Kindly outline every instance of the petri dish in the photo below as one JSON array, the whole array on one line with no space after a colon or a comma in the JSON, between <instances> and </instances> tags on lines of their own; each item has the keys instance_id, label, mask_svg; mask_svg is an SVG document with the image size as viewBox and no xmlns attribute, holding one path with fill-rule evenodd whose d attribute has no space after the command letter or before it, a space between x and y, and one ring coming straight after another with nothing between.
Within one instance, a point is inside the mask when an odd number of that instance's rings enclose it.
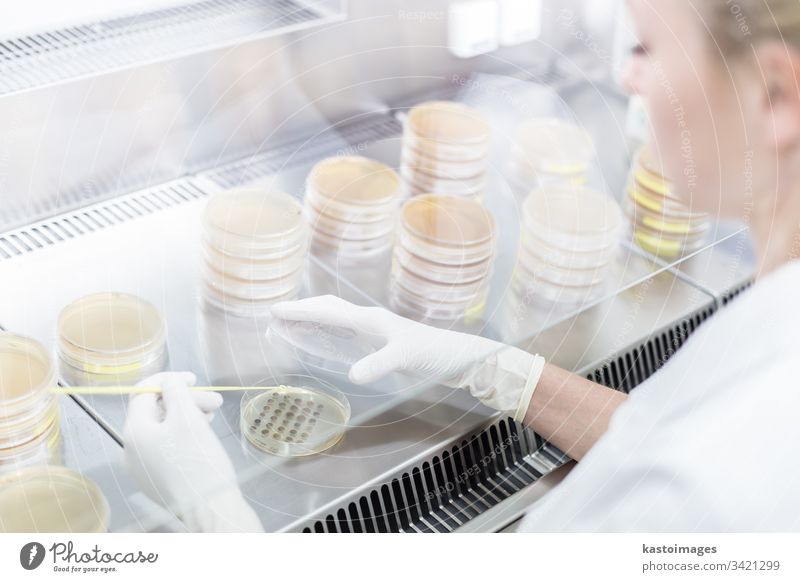
<instances>
[{"instance_id":1,"label":"petri dish","mask_svg":"<svg viewBox=\"0 0 800 582\"><path fill-rule=\"evenodd\" d=\"M438 247L459 248L466 246L489 246L495 235L495 221L490 212L476 202L452 196L434 195L425 195L411 199L405 203L401 212L401 223L404 230L415 238Z\"/></svg>"},{"instance_id":2,"label":"petri dish","mask_svg":"<svg viewBox=\"0 0 800 582\"><path fill-rule=\"evenodd\" d=\"M481 195L488 185L488 179L486 174L481 175L474 178L464 179L446 176L441 177L430 175L418 170L414 170L404 166L401 172L409 188L418 195L428 193L466 197L471 197Z\"/></svg>"},{"instance_id":3,"label":"petri dish","mask_svg":"<svg viewBox=\"0 0 800 582\"><path fill-rule=\"evenodd\" d=\"M303 244L306 234L306 226L301 204L288 194L268 192L256 189L234 189L214 195L208 202L203 215L204 230L207 244L228 255L247 256L256 253L262 258L267 258L265 253L272 251L279 253L290 254Z\"/></svg>"},{"instance_id":4,"label":"petri dish","mask_svg":"<svg viewBox=\"0 0 800 582\"><path fill-rule=\"evenodd\" d=\"M552 246L570 250L589 251L617 245L621 239L625 223L621 209L616 202L604 194L582 186L562 184L554 184L534 190L524 201L522 211L525 228Z\"/></svg>"},{"instance_id":5,"label":"petri dish","mask_svg":"<svg viewBox=\"0 0 800 582\"><path fill-rule=\"evenodd\" d=\"M413 107L409 112L406 122L406 131L418 140L416 144L420 150L427 152L431 148L438 150L437 144L470 145L484 145L490 138L490 126L485 117L478 111L461 103L446 101L429 101Z\"/></svg>"},{"instance_id":6,"label":"petri dish","mask_svg":"<svg viewBox=\"0 0 800 582\"><path fill-rule=\"evenodd\" d=\"M581 286L571 286L560 284L554 284L540 277L536 277L529 273L520 276L519 268L511 286L516 294L539 299L543 304L564 305L572 306L585 304L601 297L606 287L605 282L599 285Z\"/></svg>"},{"instance_id":7,"label":"petri dish","mask_svg":"<svg viewBox=\"0 0 800 582\"><path fill-rule=\"evenodd\" d=\"M299 290L303 283L304 269L301 263L294 271L283 277L262 280L238 278L216 270L207 264L203 274L206 284L217 290L222 294L243 299L266 300L285 295L295 290Z\"/></svg>"},{"instance_id":8,"label":"petri dish","mask_svg":"<svg viewBox=\"0 0 800 582\"><path fill-rule=\"evenodd\" d=\"M410 252L401 245L395 245L393 256L393 261L405 269L422 277L442 283L468 283L489 277L493 269L493 261L489 259L474 263L443 264L426 260Z\"/></svg>"},{"instance_id":9,"label":"petri dish","mask_svg":"<svg viewBox=\"0 0 800 582\"><path fill-rule=\"evenodd\" d=\"M347 427L351 412L349 402L343 393L330 384L314 377L303 375L287 375L272 382L274 386L258 392L246 392L241 401L240 414L240 427L242 434L249 443L260 451L284 457L298 457L320 453L329 449L341 440Z\"/></svg>"},{"instance_id":10,"label":"petri dish","mask_svg":"<svg viewBox=\"0 0 800 582\"><path fill-rule=\"evenodd\" d=\"M524 252L519 255L519 268L533 279L543 279L555 285L562 285L572 287L590 287L603 283L608 269L606 265L586 269L570 268L564 268L542 261Z\"/></svg>"},{"instance_id":11,"label":"petri dish","mask_svg":"<svg viewBox=\"0 0 800 582\"><path fill-rule=\"evenodd\" d=\"M547 243L532 233L524 232L522 238L522 245L520 251L528 254L542 261L565 268L587 269L604 266L613 261L619 249L617 245L590 251L583 251L565 250Z\"/></svg>"},{"instance_id":12,"label":"petri dish","mask_svg":"<svg viewBox=\"0 0 800 582\"><path fill-rule=\"evenodd\" d=\"M7 533L100 533L108 530L110 510L107 500L96 484L78 473L62 467L37 467L16 471L0 478L0 531Z\"/></svg>"},{"instance_id":13,"label":"petri dish","mask_svg":"<svg viewBox=\"0 0 800 582\"><path fill-rule=\"evenodd\" d=\"M397 197L401 186L399 177L389 166L367 158L358 156L346 156L325 159L314 166L307 179L307 189L316 193L318 197L339 203L346 206L369 206L390 204Z\"/></svg>"},{"instance_id":14,"label":"petri dish","mask_svg":"<svg viewBox=\"0 0 800 582\"><path fill-rule=\"evenodd\" d=\"M541 172L552 175L585 174L595 155L595 149L590 134L575 124L556 118L536 118L524 122L515 133L511 156L518 168L536 175Z\"/></svg>"},{"instance_id":15,"label":"petri dish","mask_svg":"<svg viewBox=\"0 0 800 582\"><path fill-rule=\"evenodd\" d=\"M443 301L435 302L429 301L425 298L413 294L399 287L393 287L390 293L390 305L395 312L418 321L433 321L441 323L453 323L480 316L485 310L486 304L486 295L477 296L466 302L451 303Z\"/></svg>"},{"instance_id":16,"label":"petri dish","mask_svg":"<svg viewBox=\"0 0 800 582\"><path fill-rule=\"evenodd\" d=\"M452 282L446 283L434 281L417 275L394 263L392 273L392 277L395 285L399 285L413 294L423 297L428 301L437 302L441 301L458 302L462 301L469 302L486 290L488 286L488 276L475 281L464 283L456 283Z\"/></svg>"},{"instance_id":17,"label":"petri dish","mask_svg":"<svg viewBox=\"0 0 800 582\"><path fill-rule=\"evenodd\" d=\"M223 293L218 289L209 285L205 282L202 288L202 296L204 301L209 305L215 308L235 316L244 317L264 317L269 315L272 307L276 302L294 300L299 296L300 289L293 289L284 295L266 299L253 299L238 297Z\"/></svg>"},{"instance_id":18,"label":"petri dish","mask_svg":"<svg viewBox=\"0 0 800 582\"><path fill-rule=\"evenodd\" d=\"M136 296L122 293L109 292L89 295L75 301L62 310L58 319L58 346L61 376L69 383L95 385L133 382L164 369L167 360L166 341L166 325L159 311L149 302Z\"/></svg>"},{"instance_id":19,"label":"petri dish","mask_svg":"<svg viewBox=\"0 0 800 582\"><path fill-rule=\"evenodd\" d=\"M429 157L410 146L405 145L402 150L403 170L408 171L420 172L426 175L433 177L456 179L474 179L484 176L488 170L489 162L487 157L482 157L476 160L440 160Z\"/></svg>"},{"instance_id":20,"label":"petri dish","mask_svg":"<svg viewBox=\"0 0 800 582\"><path fill-rule=\"evenodd\" d=\"M215 270L240 279L255 279L259 280L279 278L289 276L303 266L308 246L304 245L284 257L262 259L251 257L240 257L227 255L209 246L204 246L204 258L207 265Z\"/></svg>"},{"instance_id":21,"label":"petri dish","mask_svg":"<svg viewBox=\"0 0 800 582\"><path fill-rule=\"evenodd\" d=\"M335 238L342 238L354 240L364 240L385 237L393 233L396 226L396 219L395 212L377 221L364 222L346 221L332 218L319 212L308 204L306 211L309 223L315 233L319 232Z\"/></svg>"},{"instance_id":22,"label":"petri dish","mask_svg":"<svg viewBox=\"0 0 800 582\"><path fill-rule=\"evenodd\" d=\"M0 332L0 423L26 415L34 408L52 400L49 389L55 385L55 368L49 355L39 343L32 339L6 332Z\"/></svg>"},{"instance_id":23,"label":"petri dish","mask_svg":"<svg viewBox=\"0 0 800 582\"><path fill-rule=\"evenodd\" d=\"M274 318L269 322L268 333L272 332L289 345L313 356L329 361L351 365L375 351L374 347L365 340L362 335L351 329L339 326L326 325L315 322L296 321Z\"/></svg>"}]
</instances>

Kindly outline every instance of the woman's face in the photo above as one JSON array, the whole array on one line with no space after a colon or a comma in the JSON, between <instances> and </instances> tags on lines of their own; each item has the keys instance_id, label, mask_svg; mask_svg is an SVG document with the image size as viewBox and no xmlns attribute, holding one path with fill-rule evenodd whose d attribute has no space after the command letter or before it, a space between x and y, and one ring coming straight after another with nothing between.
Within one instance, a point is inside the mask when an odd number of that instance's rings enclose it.
<instances>
[{"instance_id":1,"label":"woman's face","mask_svg":"<svg viewBox=\"0 0 800 582\"><path fill-rule=\"evenodd\" d=\"M740 218L747 208L746 189L751 189L753 160L746 140L751 98L733 82L735 65L727 63L716 54L702 18L690 0L628 0L639 44L634 52L625 75L625 83L629 91L642 95L648 103L654 148L662 160L664 172L674 181L676 194L693 209L719 216Z\"/></svg>"}]
</instances>

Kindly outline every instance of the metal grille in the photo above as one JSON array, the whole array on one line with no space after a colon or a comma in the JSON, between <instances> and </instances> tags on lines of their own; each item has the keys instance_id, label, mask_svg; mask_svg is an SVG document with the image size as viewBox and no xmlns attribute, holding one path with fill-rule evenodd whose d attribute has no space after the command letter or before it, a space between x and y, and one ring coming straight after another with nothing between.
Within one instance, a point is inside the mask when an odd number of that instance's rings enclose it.
<instances>
[{"instance_id":1,"label":"metal grille","mask_svg":"<svg viewBox=\"0 0 800 582\"><path fill-rule=\"evenodd\" d=\"M586 376L591 381L628 393L658 371L684 344L690 335L696 331L703 322L713 315L716 310L713 306L698 311L662 332L653 336L641 345L609 361Z\"/></svg>"},{"instance_id":2,"label":"metal grille","mask_svg":"<svg viewBox=\"0 0 800 582\"><path fill-rule=\"evenodd\" d=\"M347 505L303 528L304 533L450 532L519 491L569 460L566 455L511 419L503 419L405 472L388 482L371 490Z\"/></svg>"},{"instance_id":3,"label":"metal grille","mask_svg":"<svg viewBox=\"0 0 800 582\"><path fill-rule=\"evenodd\" d=\"M341 17L340 13L311 8L300 0L206 0L188 5L6 40L0 41L0 95L71 79L166 59L194 52L231 44L237 41L296 30Z\"/></svg>"},{"instance_id":4,"label":"metal grille","mask_svg":"<svg viewBox=\"0 0 800 582\"><path fill-rule=\"evenodd\" d=\"M749 280L742 285L727 292L721 298L721 305L726 306L732 301L739 296L748 289L753 286L755 280Z\"/></svg>"},{"instance_id":5,"label":"metal grille","mask_svg":"<svg viewBox=\"0 0 800 582\"><path fill-rule=\"evenodd\" d=\"M316 161L327 156L351 151L357 151L364 145L384 139L392 138L400 135L402 131L402 124L389 114L370 114L340 125L334 126L315 136L292 141L272 148L268 151L237 160L199 175L210 179L224 188L238 186L294 166ZM337 148L341 149L342 140L347 143L347 151L338 152Z\"/></svg>"},{"instance_id":6,"label":"metal grille","mask_svg":"<svg viewBox=\"0 0 800 582\"><path fill-rule=\"evenodd\" d=\"M152 214L164 209L206 196L205 192L188 180L180 180L88 207L9 232L0 235L0 261L23 255L54 244L140 217Z\"/></svg>"}]
</instances>

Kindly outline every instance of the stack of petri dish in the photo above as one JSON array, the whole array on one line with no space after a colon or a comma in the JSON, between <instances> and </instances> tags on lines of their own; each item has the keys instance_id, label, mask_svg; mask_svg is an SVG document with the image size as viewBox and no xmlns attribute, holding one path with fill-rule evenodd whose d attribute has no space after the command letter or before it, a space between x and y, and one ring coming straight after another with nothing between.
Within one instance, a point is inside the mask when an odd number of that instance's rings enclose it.
<instances>
[{"instance_id":1,"label":"stack of petri dish","mask_svg":"<svg viewBox=\"0 0 800 582\"><path fill-rule=\"evenodd\" d=\"M511 149L508 176L513 188L524 196L534 188L555 183L564 183L581 185L587 182L589 173L594 160L595 150L591 136L585 130L574 124L557 118L535 118L527 121L520 126L515 133Z\"/></svg>"},{"instance_id":2,"label":"stack of petri dish","mask_svg":"<svg viewBox=\"0 0 800 582\"><path fill-rule=\"evenodd\" d=\"M408 196L431 193L481 199L488 183L490 144L490 125L481 113L465 105L453 102L434 101L421 104L411 109L405 123L401 159L401 175L406 185Z\"/></svg>"},{"instance_id":3,"label":"stack of petri dish","mask_svg":"<svg viewBox=\"0 0 800 582\"><path fill-rule=\"evenodd\" d=\"M329 258L343 264L356 264L384 254L391 250L401 192L401 182L396 173L384 164L359 156L328 158L318 163L312 170L307 180L304 207L311 230L311 248L313 253L323 258Z\"/></svg>"},{"instance_id":4,"label":"stack of petri dish","mask_svg":"<svg viewBox=\"0 0 800 582\"><path fill-rule=\"evenodd\" d=\"M454 196L424 195L409 199L403 207L393 255L390 300L395 311L412 319L455 322L479 317L484 310L496 254L496 228L493 216L479 202Z\"/></svg>"},{"instance_id":5,"label":"stack of petri dish","mask_svg":"<svg viewBox=\"0 0 800 582\"><path fill-rule=\"evenodd\" d=\"M58 318L58 350L61 378L70 385L88 386L129 385L165 369L168 361L166 324L157 308L147 301L135 296L122 293L107 292L86 296L73 302L63 309Z\"/></svg>"},{"instance_id":6,"label":"stack of petri dish","mask_svg":"<svg viewBox=\"0 0 800 582\"><path fill-rule=\"evenodd\" d=\"M0 473L31 465L58 462L60 455L60 436L58 400L51 391L55 384L55 368L48 354L39 343L31 339L0 331Z\"/></svg>"},{"instance_id":7,"label":"stack of petri dish","mask_svg":"<svg viewBox=\"0 0 800 582\"><path fill-rule=\"evenodd\" d=\"M674 195L671 181L663 175L661 165L652 148L646 145L641 148L634 160L626 198L626 211L633 225L633 236L637 246L650 253L663 259L675 259L699 249L704 245L711 224L707 214L693 212Z\"/></svg>"},{"instance_id":8,"label":"stack of petri dish","mask_svg":"<svg viewBox=\"0 0 800 582\"><path fill-rule=\"evenodd\" d=\"M309 233L302 205L288 194L266 192L256 189L235 189L214 195L209 201L203 216L204 242L204 296L208 303L234 315L258 317L268 315L271 305L279 301L295 299L303 286Z\"/></svg>"},{"instance_id":9,"label":"stack of petri dish","mask_svg":"<svg viewBox=\"0 0 800 582\"><path fill-rule=\"evenodd\" d=\"M108 531L110 520L110 507L105 497L96 484L78 473L62 467L30 467L0 477L0 532L7 533L102 533Z\"/></svg>"},{"instance_id":10,"label":"stack of petri dish","mask_svg":"<svg viewBox=\"0 0 800 582\"><path fill-rule=\"evenodd\" d=\"M514 281L518 294L536 297L553 304L580 304L595 298L603 292L609 270L616 256L624 231L624 216L618 204L606 195L580 185L552 184L533 191L525 200L522 207L522 241Z\"/></svg>"}]
</instances>

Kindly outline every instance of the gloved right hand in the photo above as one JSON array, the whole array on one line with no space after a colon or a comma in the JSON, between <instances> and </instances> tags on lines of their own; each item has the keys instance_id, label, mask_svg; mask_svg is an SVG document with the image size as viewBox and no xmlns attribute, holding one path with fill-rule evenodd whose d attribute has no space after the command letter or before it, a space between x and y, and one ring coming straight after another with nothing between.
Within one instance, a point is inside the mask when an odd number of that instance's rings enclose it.
<instances>
[{"instance_id":1,"label":"gloved right hand","mask_svg":"<svg viewBox=\"0 0 800 582\"><path fill-rule=\"evenodd\" d=\"M275 304L270 313L275 318L297 322L308 322L348 329L361 336L362 342L378 349L353 364L349 372L349 379L356 384L372 382L391 372L400 371L438 379L447 385L466 389L487 406L510 413L519 420L523 418L544 365L544 358L479 336L431 327L405 318L381 308L358 306L331 295Z\"/></svg>"},{"instance_id":2,"label":"gloved right hand","mask_svg":"<svg viewBox=\"0 0 800 582\"><path fill-rule=\"evenodd\" d=\"M209 408L210 394L199 399L188 390L196 379L192 373L162 373L143 380L140 385L162 387L161 395L150 393L136 395L130 400L128 414L123 432L125 461L129 471L145 493L155 501L171 509L186 525L190 531L205 532L238 531L262 531L261 523L241 494L232 463L208 423L207 417L200 407ZM218 407L223 398L217 394Z\"/></svg>"}]
</instances>

